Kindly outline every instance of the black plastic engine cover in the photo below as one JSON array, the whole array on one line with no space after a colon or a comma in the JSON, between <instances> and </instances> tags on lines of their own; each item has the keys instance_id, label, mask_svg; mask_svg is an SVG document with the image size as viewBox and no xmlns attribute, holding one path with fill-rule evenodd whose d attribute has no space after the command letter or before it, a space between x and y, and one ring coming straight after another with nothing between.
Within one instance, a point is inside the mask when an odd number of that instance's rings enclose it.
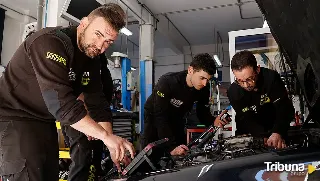
<instances>
[{"instance_id":1,"label":"black plastic engine cover","mask_svg":"<svg viewBox=\"0 0 320 181\"><path fill-rule=\"evenodd\" d=\"M315 119L319 119L320 111L315 111L320 108L320 99L319 101L320 92L320 28L319 24L320 20L320 12L318 8L320 5L320 0L294 0L296 1L288 0L256 0L257 3L265 17L268 23L272 33L278 44L283 51L288 63L296 73L300 84L304 92L305 98L308 104L311 108L313 121Z\"/></svg>"}]
</instances>

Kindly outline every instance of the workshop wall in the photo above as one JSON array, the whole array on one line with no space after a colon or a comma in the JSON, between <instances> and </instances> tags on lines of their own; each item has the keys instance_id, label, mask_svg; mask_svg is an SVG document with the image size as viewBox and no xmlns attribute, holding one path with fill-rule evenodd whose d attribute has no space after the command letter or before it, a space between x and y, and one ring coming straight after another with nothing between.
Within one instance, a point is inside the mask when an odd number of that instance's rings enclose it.
<instances>
[{"instance_id":1,"label":"workshop wall","mask_svg":"<svg viewBox=\"0 0 320 181\"><path fill-rule=\"evenodd\" d=\"M14 53L21 43L21 41L25 25L31 22L31 20L30 19L25 17L25 16L20 15L9 10L7 10L5 14L4 28L3 33L2 49L1 56L1 65L6 66L10 60Z\"/></svg>"},{"instance_id":2,"label":"workshop wall","mask_svg":"<svg viewBox=\"0 0 320 181\"><path fill-rule=\"evenodd\" d=\"M229 49L229 45L228 43L224 43L226 44L219 45L219 50L217 53L215 44L202 45L196 46L192 46L191 48L193 57L194 55L201 53L208 53L211 55L219 55L219 58L223 66L222 68L218 68L218 70L222 71L222 82L230 82L230 66ZM185 63L185 68L186 70L188 66L191 61L192 61L190 48L191 47L188 46L184 47ZM223 47L223 51L222 53L222 48L220 47Z\"/></svg>"},{"instance_id":3,"label":"workshop wall","mask_svg":"<svg viewBox=\"0 0 320 181\"><path fill-rule=\"evenodd\" d=\"M175 53L169 48L163 48L161 49L156 49L154 53L155 69L155 81L157 82L161 75L162 75L169 72L175 72L179 71L184 70L184 55L182 54L179 55ZM128 55L132 62L131 61L132 66L137 68L137 70L133 73L134 77L138 78L139 74L139 53L140 52L137 51L133 52L129 52L129 54Z\"/></svg>"},{"instance_id":4,"label":"workshop wall","mask_svg":"<svg viewBox=\"0 0 320 181\"><path fill-rule=\"evenodd\" d=\"M155 67L155 81L157 82L160 77L164 74L168 73L169 72L175 72L185 70L184 67L185 62L184 58L184 54L177 54L170 49L168 48L163 48L165 49L160 49L156 51L155 62L156 60Z\"/></svg>"},{"instance_id":5,"label":"workshop wall","mask_svg":"<svg viewBox=\"0 0 320 181\"><path fill-rule=\"evenodd\" d=\"M179 71L186 70L192 59L191 60L190 47L184 47L184 54L177 54L169 48L156 49L154 53L155 53L154 59L156 63L155 64L155 81L157 82L161 75L170 72L175 72ZM229 54L229 49L228 44L224 44L224 60L221 51L220 54L220 59L223 66L222 68L219 68L219 70L222 70L222 82L230 82L230 78L229 61L230 63ZM214 44L210 44L208 45L192 46L192 51L193 55L200 53L218 54L219 53L215 52L216 49ZM128 55L132 62L132 66L139 68L139 51L129 52ZM132 74L136 77L138 77L139 72L138 69Z\"/></svg>"},{"instance_id":6,"label":"workshop wall","mask_svg":"<svg viewBox=\"0 0 320 181\"><path fill-rule=\"evenodd\" d=\"M4 28L3 33L2 49L1 56L1 65L6 66L7 64L22 41L22 37L25 25L32 22L35 22L36 20L28 18L28 17L21 15L18 14L10 10L7 10L5 14ZM60 17L60 14L65 0L50 0L49 3L57 3L58 9L56 12L56 18L48 16L47 26L53 26L57 25L62 26L68 26L69 22L64 19ZM49 13L54 10L50 9L49 8Z\"/></svg>"}]
</instances>

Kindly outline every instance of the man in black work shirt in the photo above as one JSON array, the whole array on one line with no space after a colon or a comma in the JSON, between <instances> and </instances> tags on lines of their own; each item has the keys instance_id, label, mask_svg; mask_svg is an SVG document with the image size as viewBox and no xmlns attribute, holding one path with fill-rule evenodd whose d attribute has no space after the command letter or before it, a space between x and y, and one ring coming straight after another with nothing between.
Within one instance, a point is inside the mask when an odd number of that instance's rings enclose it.
<instances>
[{"instance_id":1,"label":"man in black work shirt","mask_svg":"<svg viewBox=\"0 0 320 181\"><path fill-rule=\"evenodd\" d=\"M188 70L174 73L168 73L160 77L160 78L151 95L147 100L145 105L144 120L144 131L142 145L144 148L148 143L165 138L169 138L169 147L167 148L171 155L184 155L188 149L185 145L186 144L185 121L183 118L186 113L191 110L195 102L197 102L197 106L196 108L198 117L201 122L209 125L213 123L217 126L225 125L227 123L220 120L220 116L215 119L211 114L209 105L208 107L210 93L209 89L206 85L216 71L215 62L208 53L196 55L188 68Z\"/></svg>"},{"instance_id":2,"label":"man in black work shirt","mask_svg":"<svg viewBox=\"0 0 320 181\"><path fill-rule=\"evenodd\" d=\"M293 105L288 96L285 86L281 79L279 74L275 71L264 68L260 68L257 64L255 56L250 51L242 51L235 54L231 62L231 68L235 77L235 82L230 87L228 91L228 97L232 106L236 113L235 122L236 120L237 134L246 134L250 133L254 136L264 137L268 146L279 148L285 147L284 139L289 128L291 122L294 118L294 110Z\"/></svg>"},{"instance_id":3,"label":"man in black work shirt","mask_svg":"<svg viewBox=\"0 0 320 181\"><path fill-rule=\"evenodd\" d=\"M133 145L126 140L116 136L111 133L106 123L111 120L111 114L105 110L106 100L102 91L100 71L100 61L94 58L106 50L117 37L119 29L125 25L124 20L125 13L120 6L111 3L98 8L82 19L78 27L70 28L64 28L58 27L46 28L34 33L21 44L8 64L7 69L0 80L0 174L4 180L17 181L57 181L59 172L58 163L58 151L57 132L54 120L60 120L63 126L69 126L83 133L103 141L110 151L113 161L117 163L123 159L126 148L133 156L134 152ZM82 102L76 98L83 92L88 114Z\"/></svg>"}]
</instances>

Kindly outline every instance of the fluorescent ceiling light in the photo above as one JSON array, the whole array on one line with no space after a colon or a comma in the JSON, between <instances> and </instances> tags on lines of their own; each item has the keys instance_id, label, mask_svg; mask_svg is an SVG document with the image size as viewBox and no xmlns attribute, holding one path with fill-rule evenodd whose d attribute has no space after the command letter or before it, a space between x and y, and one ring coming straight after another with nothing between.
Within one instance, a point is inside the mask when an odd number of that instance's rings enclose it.
<instances>
[{"instance_id":1,"label":"fluorescent ceiling light","mask_svg":"<svg viewBox=\"0 0 320 181\"><path fill-rule=\"evenodd\" d=\"M126 27L122 27L124 28L120 29L120 32L128 36L132 35L132 32L128 29Z\"/></svg>"},{"instance_id":2,"label":"fluorescent ceiling light","mask_svg":"<svg viewBox=\"0 0 320 181\"><path fill-rule=\"evenodd\" d=\"M218 56L216 55L213 56L213 57L218 67L222 67L221 61L220 60Z\"/></svg>"}]
</instances>

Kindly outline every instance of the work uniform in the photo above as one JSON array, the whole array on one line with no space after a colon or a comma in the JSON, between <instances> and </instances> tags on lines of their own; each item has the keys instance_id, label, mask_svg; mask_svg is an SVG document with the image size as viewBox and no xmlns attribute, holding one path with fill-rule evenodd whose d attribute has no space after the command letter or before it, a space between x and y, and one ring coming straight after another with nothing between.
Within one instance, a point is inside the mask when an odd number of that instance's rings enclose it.
<instances>
[{"instance_id":1,"label":"work uniform","mask_svg":"<svg viewBox=\"0 0 320 181\"><path fill-rule=\"evenodd\" d=\"M69 126L64 126L62 130L67 143L70 148L72 163L70 167L70 171L68 175L68 181L82 181L93 180L97 181L99 176L101 173L101 163L103 151L104 143L100 140L95 140L89 141L86 135L74 129ZM100 55L99 57L101 64L101 79L103 88L103 92L108 102L106 106L106 110L110 112L110 107L108 106L111 101L113 89L112 82L113 84L111 74L107 66L107 60L104 55ZM111 119L107 120L111 122Z\"/></svg>"},{"instance_id":2,"label":"work uniform","mask_svg":"<svg viewBox=\"0 0 320 181\"><path fill-rule=\"evenodd\" d=\"M53 28L45 28L33 34L24 41L19 47L13 56L0 80L0 175L5 178L2 180L19 181L57 181L59 172L58 163L58 139L55 121L60 119L62 126L74 124L86 116L87 112L82 101L76 99L81 93L84 92L85 101L91 117L96 121L105 121L110 120L111 115L104 107L107 103L102 91L100 71L100 61L87 57L84 53L80 52L76 43L76 27L64 28L57 27Z\"/></svg>"},{"instance_id":3,"label":"work uniform","mask_svg":"<svg viewBox=\"0 0 320 181\"><path fill-rule=\"evenodd\" d=\"M101 62L101 79L103 88L103 92L108 103L106 110L107 110L111 112L110 108L110 104L112 99L113 89L113 83L111 74L107 66L108 65L106 56L101 54L100 58ZM102 157L104 149L104 145L103 141L99 140L92 140L90 144L92 148L92 163L95 167L96 172L95 173L95 180L99 180L97 178L103 174L101 164ZM112 169L112 167L108 168L109 167L104 168L107 170ZM107 166L112 166L112 162ZM74 179L78 181L82 180L80 179ZM111 117L110 120L111 122ZM107 156L109 155L104 155Z\"/></svg>"},{"instance_id":4,"label":"work uniform","mask_svg":"<svg viewBox=\"0 0 320 181\"><path fill-rule=\"evenodd\" d=\"M236 112L236 116L235 118L237 130L236 131L237 134L247 134L249 133L255 136L262 137L269 137L273 133L278 133L284 137L285 137L290 125L290 123L294 118L294 108L292 103L288 96L285 86L278 73L272 70L264 68L260 68L260 72L258 76L256 87L258 91L247 91L237 84L235 82L229 87L227 95L232 106Z\"/></svg>"},{"instance_id":5,"label":"work uniform","mask_svg":"<svg viewBox=\"0 0 320 181\"><path fill-rule=\"evenodd\" d=\"M144 130L142 143L142 147L144 147L149 143L165 138L170 139L167 147L167 151L171 151L176 147L182 144L186 144L185 124L184 115L191 110L195 102L197 102L196 110L199 120L206 125L213 124L214 120L215 120L210 111L210 107L208 106L210 93L208 87L205 87L200 90L188 86L186 81L187 71L180 71L182 72L168 73L162 76L161 76L152 93L147 100L144 107Z\"/></svg>"}]
</instances>

